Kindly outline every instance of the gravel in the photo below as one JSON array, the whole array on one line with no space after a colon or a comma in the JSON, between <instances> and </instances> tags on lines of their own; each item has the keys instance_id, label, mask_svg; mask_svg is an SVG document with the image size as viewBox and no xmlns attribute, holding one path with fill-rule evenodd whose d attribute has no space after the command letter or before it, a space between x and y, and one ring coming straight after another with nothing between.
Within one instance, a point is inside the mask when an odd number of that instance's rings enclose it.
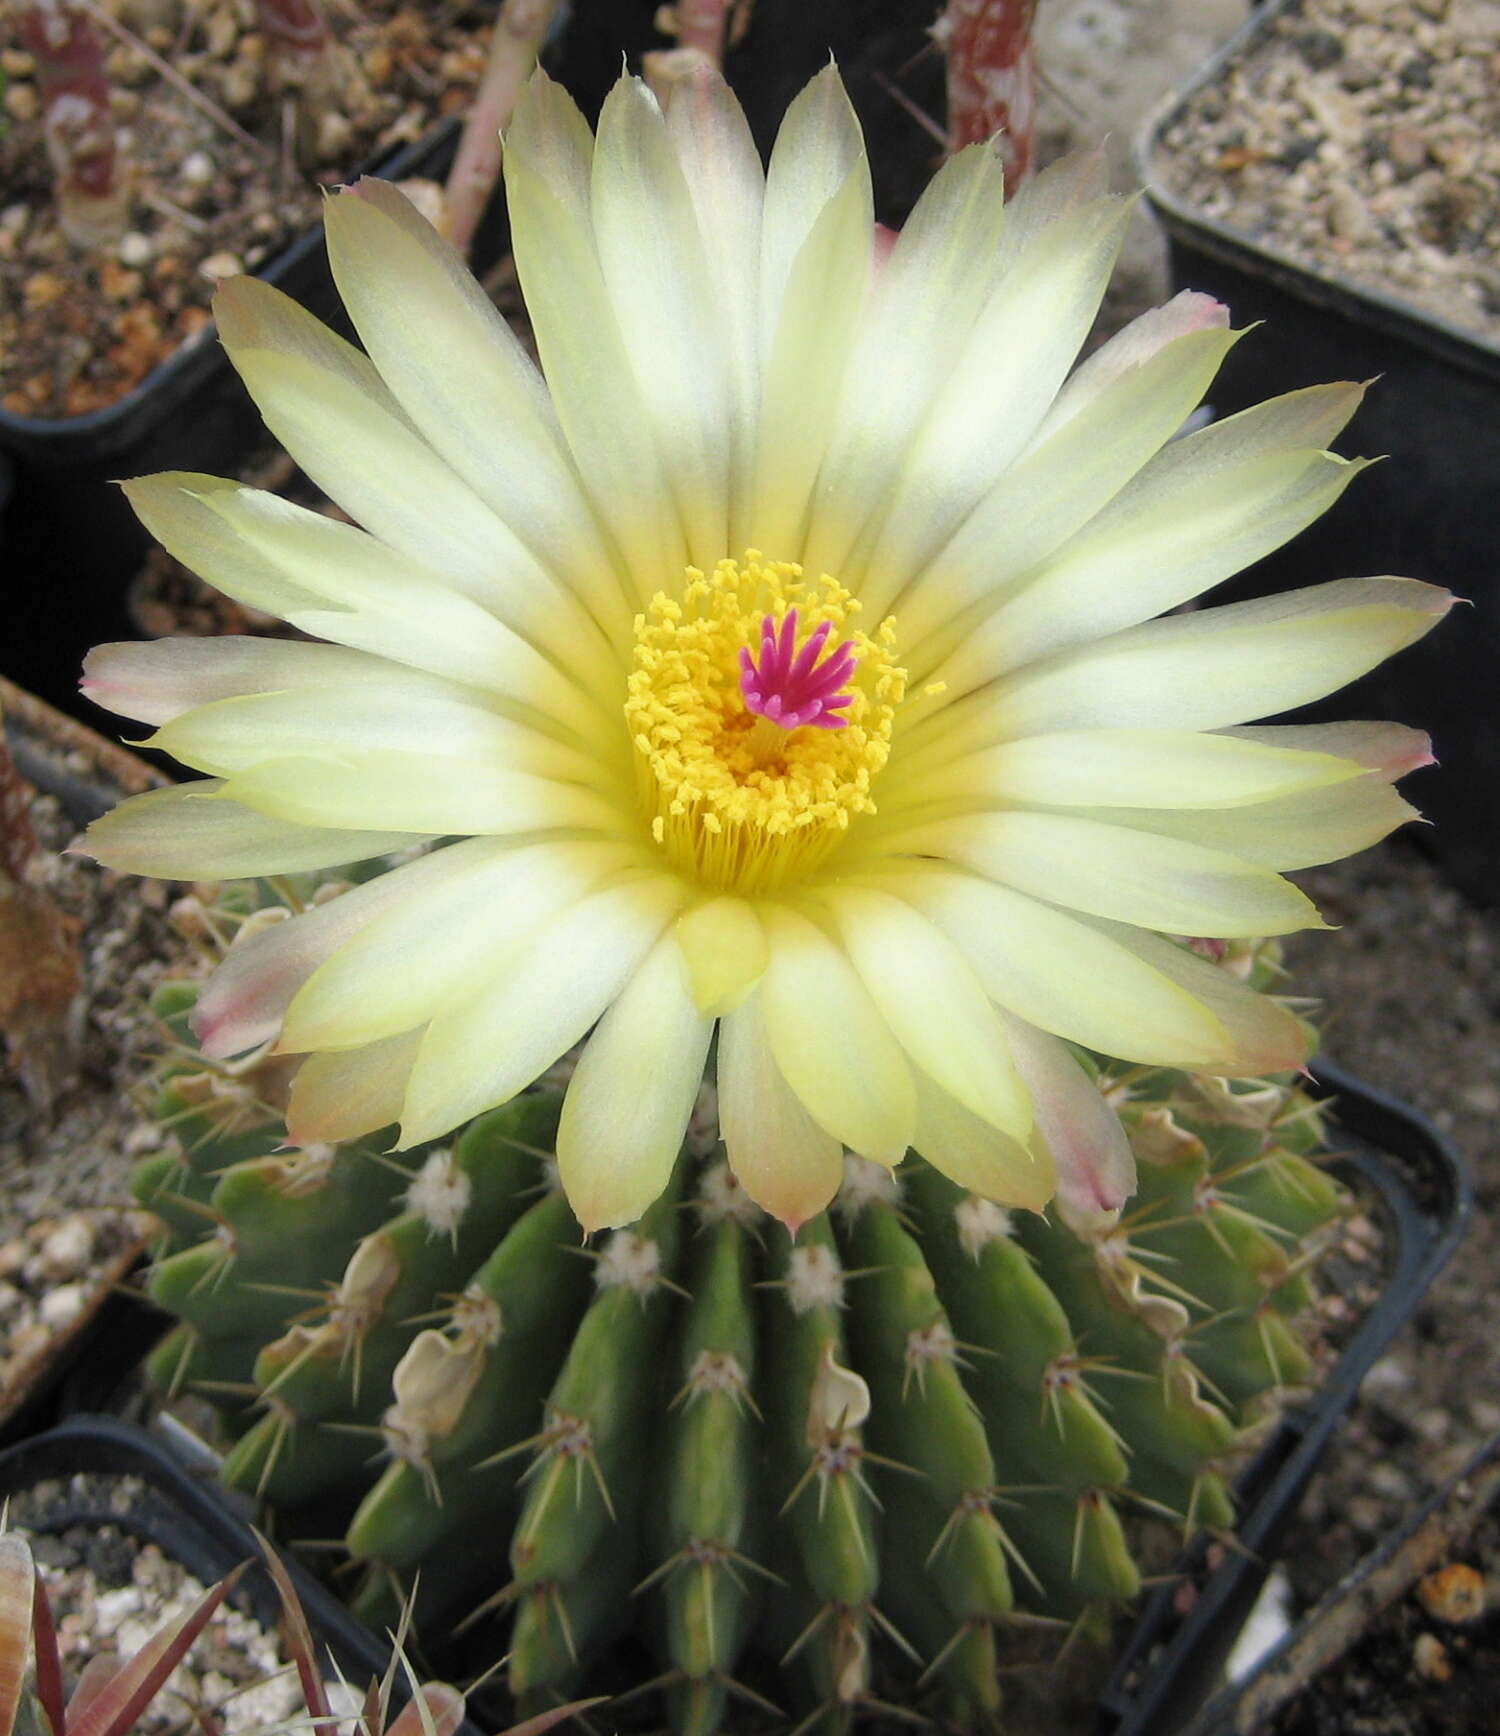
<instances>
[{"instance_id":1,"label":"gravel","mask_svg":"<svg viewBox=\"0 0 1500 1736\"><path fill-rule=\"evenodd\" d=\"M1493 342L1500 338L1500 0L1303 0L1283 13L1221 80L1197 92L1164 132L1154 165L1168 187L1197 211L1326 275L1347 277Z\"/></svg>"}]
</instances>

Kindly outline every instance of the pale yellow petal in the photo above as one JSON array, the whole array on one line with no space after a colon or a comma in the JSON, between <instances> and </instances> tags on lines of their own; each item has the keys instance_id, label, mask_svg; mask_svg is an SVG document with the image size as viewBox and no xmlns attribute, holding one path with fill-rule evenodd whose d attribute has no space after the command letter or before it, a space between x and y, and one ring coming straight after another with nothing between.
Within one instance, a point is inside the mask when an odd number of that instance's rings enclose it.
<instances>
[{"instance_id":1,"label":"pale yellow petal","mask_svg":"<svg viewBox=\"0 0 1500 1736\"><path fill-rule=\"evenodd\" d=\"M987 267L994 257L1002 223L1004 176L999 157L989 144L975 144L948 161L929 184L882 265L846 374L845 386L818 480L817 504L802 561L815 572L847 573L849 552L867 526L875 530L904 463L912 433L958 361L991 283Z\"/></svg>"},{"instance_id":2,"label":"pale yellow petal","mask_svg":"<svg viewBox=\"0 0 1500 1736\"><path fill-rule=\"evenodd\" d=\"M683 525L691 563L707 569L730 551L728 515L731 406L726 326L714 293L691 194L655 98L641 80L621 76L601 108L592 175L591 213L603 280Z\"/></svg>"},{"instance_id":3,"label":"pale yellow petal","mask_svg":"<svg viewBox=\"0 0 1500 1736\"><path fill-rule=\"evenodd\" d=\"M311 1056L299 1066L293 1080L287 1112L288 1138L298 1145L342 1143L395 1125L399 1118L407 1080L419 1047L422 1032L414 1031L357 1050Z\"/></svg>"},{"instance_id":4,"label":"pale yellow petal","mask_svg":"<svg viewBox=\"0 0 1500 1736\"><path fill-rule=\"evenodd\" d=\"M582 1037L626 985L680 905L684 888L663 875L636 875L587 896L544 926L527 949L470 1001L443 1010L432 1021L413 1068L402 1113L402 1145L421 1143L516 1095Z\"/></svg>"},{"instance_id":5,"label":"pale yellow petal","mask_svg":"<svg viewBox=\"0 0 1500 1736\"><path fill-rule=\"evenodd\" d=\"M277 760L406 753L411 742L421 742L433 757L462 759L470 768L486 766L609 789L604 769L584 751L487 709L480 696L387 664L387 680L346 687L333 680L321 687L245 695L198 706L159 728L146 744L210 775L231 777Z\"/></svg>"},{"instance_id":6,"label":"pale yellow petal","mask_svg":"<svg viewBox=\"0 0 1500 1736\"><path fill-rule=\"evenodd\" d=\"M1224 357L1242 334L1212 328L1187 334L1111 382L1088 406L1049 435L1047 423L937 554L924 574L900 592L899 611L903 645L911 645L913 669L925 675L961 638L965 627L1090 520L1178 430L1207 390Z\"/></svg>"},{"instance_id":7,"label":"pale yellow petal","mask_svg":"<svg viewBox=\"0 0 1500 1736\"><path fill-rule=\"evenodd\" d=\"M956 759L922 777L904 776L899 756L882 779L882 812L889 814L896 794L912 805L967 801L974 807L996 803L1068 807L1231 808L1363 776L1370 766L1340 751L1344 740L1329 734L1291 739L1273 732L1239 731L1219 734L1184 730L1120 728L1066 731L1025 737Z\"/></svg>"},{"instance_id":8,"label":"pale yellow petal","mask_svg":"<svg viewBox=\"0 0 1500 1736\"><path fill-rule=\"evenodd\" d=\"M431 445L545 567L561 575L604 625L618 629L625 602L611 571L605 543L575 472L541 377L507 323L452 249L396 187L367 177L327 202L325 214L330 260L340 295L384 381ZM414 309L422 309L423 332L414 330ZM504 462L496 462L496 441L504 441Z\"/></svg>"},{"instance_id":9,"label":"pale yellow petal","mask_svg":"<svg viewBox=\"0 0 1500 1736\"><path fill-rule=\"evenodd\" d=\"M1089 917L1096 929L1210 1009L1229 1035L1231 1047L1228 1059L1206 1063L1203 1070L1235 1076L1256 1076L1302 1068L1311 1052L1313 1032L1270 995L1252 990L1221 967L1160 936Z\"/></svg>"},{"instance_id":10,"label":"pale yellow petal","mask_svg":"<svg viewBox=\"0 0 1500 1736\"><path fill-rule=\"evenodd\" d=\"M746 119L731 89L716 68L699 64L672 83L666 125L693 202L715 302L723 317L729 442L729 550L740 550L755 542L748 515L758 423L761 378L759 269L765 174Z\"/></svg>"},{"instance_id":11,"label":"pale yellow petal","mask_svg":"<svg viewBox=\"0 0 1500 1736\"><path fill-rule=\"evenodd\" d=\"M1335 786L1296 793L1246 807L1220 811L1186 811L1098 808L1093 816L1118 826L1134 826L1166 836L1188 838L1237 857L1285 872L1341 859L1369 847L1404 824L1420 818L1417 810L1398 796L1384 777L1371 774Z\"/></svg>"},{"instance_id":12,"label":"pale yellow petal","mask_svg":"<svg viewBox=\"0 0 1500 1736\"><path fill-rule=\"evenodd\" d=\"M885 523L859 579L867 612L877 620L894 602L902 582L934 557L1033 436L1090 329L1119 248L1131 207L1124 201L1107 196L1044 226L1000 279L977 323L961 360L913 437L899 483L892 491Z\"/></svg>"},{"instance_id":13,"label":"pale yellow petal","mask_svg":"<svg viewBox=\"0 0 1500 1736\"><path fill-rule=\"evenodd\" d=\"M517 268L552 398L578 472L624 563L622 575L635 606L643 606L665 578L681 574L686 563L686 545L664 466L601 271L589 207L591 140L576 107L550 80L534 77L522 92L507 138L504 172Z\"/></svg>"},{"instance_id":14,"label":"pale yellow petal","mask_svg":"<svg viewBox=\"0 0 1500 1736\"><path fill-rule=\"evenodd\" d=\"M619 869L626 852L614 845L555 842L510 846L485 838L440 851L444 872L411 878L408 895L382 901L357 934L345 938L306 980L288 1007L280 1045L285 1051L355 1047L425 1023L480 992L533 946L537 933Z\"/></svg>"},{"instance_id":15,"label":"pale yellow petal","mask_svg":"<svg viewBox=\"0 0 1500 1736\"><path fill-rule=\"evenodd\" d=\"M327 825L361 830L382 827L426 834L515 834L561 827L608 835L620 833L622 810L616 803L583 786L510 771L500 765L429 753L382 751L334 751L315 757L291 757L262 763L225 781L223 797L271 818L305 826Z\"/></svg>"},{"instance_id":16,"label":"pale yellow petal","mask_svg":"<svg viewBox=\"0 0 1500 1736\"><path fill-rule=\"evenodd\" d=\"M1351 579L1164 618L1059 654L935 710L919 721L902 744L912 774L1005 739L1067 730L1111 727L1217 729L1300 706L1331 692L1431 630L1453 603L1450 593L1419 581L1384 577Z\"/></svg>"},{"instance_id":17,"label":"pale yellow petal","mask_svg":"<svg viewBox=\"0 0 1500 1736\"><path fill-rule=\"evenodd\" d=\"M762 978L770 953L765 931L752 903L726 894L695 905L680 917L674 930L684 958L694 1001L700 1012L711 1017L725 1014L739 1004Z\"/></svg>"},{"instance_id":18,"label":"pale yellow petal","mask_svg":"<svg viewBox=\"0 0 1500 1736\"><path fill-rule=\"evenodd\" d=\"M562 1184L575 1214L587 1232L634 1222L666 1187L700 1088L714 1021L698 1012L689 993L686 965L676 939L669 932L653 950L601 1020L584 1048L564 1100L556 1147Z\"/></svg>"},{"instance_id":19,"label":"pale yellow petal","mask_svg":"<svg viewBox=\"0 0 1500 1736\"><path fill-rule=\"evenodd\" d=\"M818 1125L861 1155L890 1165L898 1162L911 1143L916 1109L909 1069L901 1049L841 948L814 922L782 906L766 905L761 912L771 952L758 993L767 1038L777 1067Z\"/></svg>"},{"instance_id":20,"label":"pale yellow petal","mask_svg":"<svg viewBox=\"0 0 1500 1736\"><path fill-rule=\"evenodd\" d=\"M1190 478L1151 465L984 620L969 631L960 647L935 673L956 696L1030 661L1145 621L1199 595L1274 551L1327 510L1366 464L1313 450L1266 456Z\"/></svg>"},{"instance_id":21,"label":"pale yellow petal","mask_svg":"<svg viewBox=\"0 0 1500 1736\"><path fill-rule=\"evenodd\" d=\"M1032 1025L1104 1053L1158 1065L1190 1065L1223 1059L1232 1050L1227 1032L1214 1012L1151 963L1146 963L1112 931L975 876L950 871L914 870L884 877L885 885L929 916L961 950L992 999Z\"/></svg>"},{"instance_id":22,"label":"pale yellow petal","mask_svg":"<svg viewBox=\"0 0 1500 1736\"><path fill-rule=\"evenodd\" d=\"M885 892L858 886L830 889L825 899L838 924L841 940L880 1012L913 1062L970 1112L1022 1141L1030 1130L1031 1108L992 1005L962 954L942 932L909 905Z\"/></svg>"},{"instance_id":23,"label":"pale yellow petal","mask_svg":"<svg viewBox=\"0 0 1500 1736\"><path fill-rule=\"evenodd\" d=\"M211 880L309 871L366 859L426 841L430 834L415 830L364 830L292 823L272 818L223 798L219 780L202 780L131 797L91 824L77 848L104 865L121 871L170 879Z\"/></svg>"},{"instance_id":24,"label":"pale yellow petal","mask_svg":"<svg viewBox=\"0 0 1500 1736\"><path fill-rule=\"evenodd\" d=\"M1005 1206L1042 1212L1055 1192L1055 1173L1050 1153L1040 1141L1025 1144L997 1129L992 1123L977 1116L920 1071L915 1075L918 1106L915 1146L924 1159L960 1187Z\"/></svg>"},{"instance_id":25,"label":"pale yellow petal","mask_svg":"<svg viewBox=\"0 0 1500 1736\"><path fill-rule=\"evenodd\" d=\"M828 1206L843 1182L843 1150L839 1141L819 1127L777 1068L764 1027L759 989L721 1022L717 1056L717 1088L721 1130L731 1168L751 1199L793 1232Z\"/></svg>"},{"instance_id":26,"label":"pale yellow petal","mask_svg":"<svg viewBox=\"0 0 1500 1736\"><path fill-rule=\"evenodd\" d=\"M912 855L947 860L1015 890L1058 906L1166 932L1227 938L1282 934L1324 925L1307 896L1271 871L1189 841L1162 838L1138 829L1113 827L1086 815L1009 810L942 821L915 831L908 842Z\"/></svg>"}]
</instances>

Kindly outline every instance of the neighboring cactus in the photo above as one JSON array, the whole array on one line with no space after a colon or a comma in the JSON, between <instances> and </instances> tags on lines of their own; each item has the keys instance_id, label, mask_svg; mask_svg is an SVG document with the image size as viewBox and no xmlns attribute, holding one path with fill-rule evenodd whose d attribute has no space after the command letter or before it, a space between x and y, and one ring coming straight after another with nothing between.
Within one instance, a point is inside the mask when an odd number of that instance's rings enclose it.
<instances>
[{"instance_id":1,"label":"neighboring cactus","mask_svg":"<svg viewBox=\"0 0 1500 1736\"><path fill-rule=\"evenodd\" d=\"M830 1729L876 1698L939 1696L964 1715L999 1709L1007 1625L1021 1611L1071 1624L1126 1602L1141 1583L1123 1516L1154 1515L1185 1533L1234 1523L1228 1476L1283 1391L1310 1376L1308 1263L1342 1196L1314 1162L1319 1116L1295 1082L1224 1080L1084 1058L1129 1130L1142 1180L1124 1215L1011 1214L962 1190L914 1156L894 1172L850 1156L839 1201L791 1239L747 1199L716 1150L686 1150L668 1191L639 1224L586 1249L550 1160L561 1098L540 1086L473 1122L451 1147L382 1155L379 1142L284 1152L282 1124L246 1080L175 1054L160 1103L182 1140L181 1157L149 1159L137 1172L136 1197L161 1213L163 1242L147 1288L181 1322L152 1360L165 1386L196 1388L222 1409L231 1437L225 1479L275 1501L289 1536L351 1513L345 1547L363 1567L354 1608L382 1627L415 1595L417 1630L429 1651L468 1616L530 1713L597 1679L592 1666L629 1629L656 1649L666 1717L679 1732L713 1732L737 1695L772 1689L783 1712L826 1711ZM157 1011L180 1037L190 989L160 992ZM749 1637L783 1672L739 1683ZM1271 981L1270 956L1243 947L1225 968Z\"/></svg>"}]
</instances>

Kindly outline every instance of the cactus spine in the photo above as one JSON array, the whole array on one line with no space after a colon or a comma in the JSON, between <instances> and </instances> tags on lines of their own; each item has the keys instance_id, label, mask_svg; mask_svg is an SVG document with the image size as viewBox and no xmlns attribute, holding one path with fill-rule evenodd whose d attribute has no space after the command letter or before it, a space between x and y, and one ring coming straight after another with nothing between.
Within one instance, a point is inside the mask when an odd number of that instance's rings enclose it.
<instances>
[{"instance_id":1,"label":"cactus spine","mask_svg":"<svg viewBox=\"0 0 1500 1736\"><path fill-rule=\"evenodd\" d=\"M954 1186L914 1155L894 1173L852 1156L837 1205L791 1238L751 1206L713 1149L684 1151L669 1191L640 1224L584 1247L547 1159L558 1118L558 1094L541 1086L472 1123L450 1150L383 1153L380 1142L288 1153L268 1092L185 1052L186 990L170 988L157 1009L178 1042L160 1097L182 1150L139 1167L135 1191L163 1220L150 1294L180 1321L152 1361L164 1386L198 1388L224 1412L227 1482L270 1498L291 1535L312 1511L344 1515L346 1552L362 1569L353 1604L371 1622L392 1621L410 1595L429 1651L464 1622L479 1656L508 1654L508 1684L523 1712L596 1687L611 1644L628 1631L654 1649L665 1716L684 1736L709 1736L745 1698L835 1732L880 1699L936 1700L960 1718L999 1714L1009 1626L1024 1616L1075 1625L1130 1600L1141 1583L1126 1518L1143 1514L1185 1533L1234 1523L1229 1477L1275 1401L1310 1376L1308 1266L1342 1196L1317 1165L1318 1113L1294 1082L1218 1080L1100 1062L1100 1083L1131 1131L1141 1189L1118 1223L1007 1212Z\"/></svg>"}]
</instances>

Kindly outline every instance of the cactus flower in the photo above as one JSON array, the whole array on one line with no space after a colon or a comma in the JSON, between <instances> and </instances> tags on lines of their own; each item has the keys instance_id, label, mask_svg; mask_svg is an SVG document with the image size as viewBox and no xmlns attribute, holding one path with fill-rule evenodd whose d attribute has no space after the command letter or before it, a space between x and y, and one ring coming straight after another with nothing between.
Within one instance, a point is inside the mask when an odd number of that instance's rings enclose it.
<instances>
[{"instance_id":1,"label":"cactus flower","mask_svg":"<svg viewBox=\"0 0 1500 1736\"><path fill-rule=\"evenodd\" d=\"M327 203L329 255L361 352L261 282L233 279L216 304L221 338L274 433L352 524L218 478L175 472L126 485L140 516L173 553L239 602L278 614L317 643L238 638L104 646L90 657L84 687L205 779L132 799L92 828L87 848L109 866L183 879L297 873L416 847L401 866L233 945L198 1005L205 1051L305 1054L290 1095L292 1139L328 1142L398 1123L403 1146L429 1140L520 1091L581 1040L557 1146L567 1196L588 1229L633 1221L664 1187L715 1039L720 1132L747 1194L794 1227L836 1194L847 1150L889 1166L914 1147L961 1185L1001 1204L1112 1210L1132 1187L1125 1136L1077 1051L1249 1077L1303 1061L1300 1021L1183 942L1289 933L1320 919L1283 873L1363 848L1412 815L1391 781L1429 758L1424 737L1390 724L1245 727L1329 693L1431 628L1450 597L1407 578L1352 578L1261 601L1169 613L1302 529L1361 468L1324 450L1360 402L1358 385L1314 387L1176 437L1238 335L1208 297L1180 294L1077 365L1130 213L1090 156L1058 164L1006 202L994 150L973 145L943 166L893 246L877 248L864 142L833 68L795 100L764 172L737 103L706 69L676 87L665 116L639 81L621 79L591 131L564 92L538 74L517 107L504 159L516 259L542 362L540 373L454 255L394 187L366 180Z\"/></svg>"}]
</instances>

